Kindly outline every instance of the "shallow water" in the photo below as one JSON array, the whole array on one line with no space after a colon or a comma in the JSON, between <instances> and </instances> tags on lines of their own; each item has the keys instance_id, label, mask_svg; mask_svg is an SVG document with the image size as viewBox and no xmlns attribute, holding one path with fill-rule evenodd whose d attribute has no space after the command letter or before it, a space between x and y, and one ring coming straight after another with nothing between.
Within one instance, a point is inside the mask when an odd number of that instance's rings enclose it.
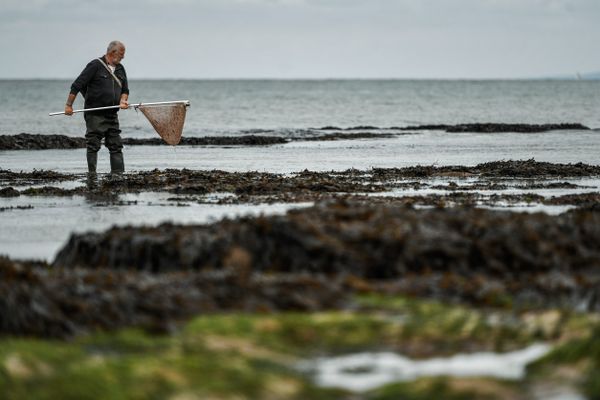
<instances>
[{"instance_id":1,"label":"shallow water","mask_svg":"<svg viewBox=\"0 0 600 400\"><path fill-rule=\"evenodd\" d=\"M126 146L124 150L127 170L146 170L172 168L184 168L204 170L294 172L306 169L316 171L344 170L349 168L366 169L373 167L401 167L419 165L474 165L485 162L504 160L524 160L534 158L538 161L561 163L571 163L582 162L594 165L600 163L600 132L590 131L559 131L531 134L482 134L468 133L454 134L433 131L382 139L343 140L327 142L294 142L281 145L249 147L238 146L222 147L214 146L202 147L180 146ZM0 151L0 168L16 171L28 171L39 169L81 173L86 171L85 149L69 150L17 151ZM109 172L108 153L104 147L99 154L99 172Z\"/></svg>"},{"instance_id":2,"label":"shallow water","mask_svg":"<svg viewBox=\"0 0 600 400\"><path fill-rule=\"evenodd\" d=\"M485 352L466 354L458 354L451 357L420 360L413 360L395 353L360 353L337 357L321 358L302 363L300 369L311 373L317 385L325 387L338 387L357 392L370 390L389 383L414 380L421 377L434 376L479 377L489 377L513 380L523 378L527 364L540 358L551 350L550 346L543 344L535 344L521 350L505 353L497 353Z\"/></svg>"},{"instance_id":3,"label":"shallow water","mask_svg":"<svg viewBox=\"0 0 600 400\"><path fill-rule=\"evenodd\" d=\"M58 250L65 244L72 233L81 233L89 231L100 232L113 226L140 225L154 226L166 222L185 224L202 224L228 217L263 214L267 215L282 214L293 208L310 206L312 203L248 205L225 205L201 204L190 202L183 203L166 200L173 194L147 192L138 194L126 194L119 197L120 203L107 205L87 201L83 196L63 197L42 197L22 196L14 198L0 198L0 207L34 206L32 209L14 209L0 212L0 220L2 224L0 231L0 255L8 255L14 259L40 259L52 261Z\"/></svg>"}]
</instances>

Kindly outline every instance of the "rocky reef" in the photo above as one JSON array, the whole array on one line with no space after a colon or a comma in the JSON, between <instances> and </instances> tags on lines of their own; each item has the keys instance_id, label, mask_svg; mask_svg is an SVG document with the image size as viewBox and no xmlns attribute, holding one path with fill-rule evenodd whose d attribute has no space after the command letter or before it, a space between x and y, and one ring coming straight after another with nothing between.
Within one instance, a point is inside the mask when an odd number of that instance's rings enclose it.
<instances>
[{"instance_id":1,"label":"rocky reef","mask_svg":"<svg viewBox=\"0 0 600 400\"><path fill-rule=\"evenodd\" d=\"M320 204L312 208L292 211L283 216L227 220L207 226L178 226L166 224L155 228L116 228L100 234L74 235L56 257L54 267L103 268L113 270L131 270L155 272L220 270L226 267L233 254L244 255L251 271L265 273L306 273L331 276L349 276L413 294L436 296L483 304L507 300L527 306L539 306L552 304L600 311L600 251L596 245L600 239L600 214L592 211L576 211L556 216L541 214L525 214L465 208L417 210L389 205L339 201Z\"/></svg>"},{"instance_id":2,"label":"rocky reef","mask_svg":"<svg viewBox=\"0 0 600 400\"><path fill-rule=\"evenodd\" d=\"M319 128L302 129L280 132L280 135L272 135L276 131L259 129L247 131L242 131L239 135L229 136L207 136L203 137L191 136L183 136L179 145L190 146L262 146L287 143L291 141L320 141L389 138L395 136L405 134L410 131L439 130L451 133L469 132L482 133L499 133L504 132L527 133L537 133L558 130L589 130L590 128L579 123L543 124L473 123L451 125L443 124L396 127L359 126L344 128L333 126L327 126ZM85 138L56 134L40 134L21 133L14 135L0 135L0 150L33 150L85 148ZM123 145L166 145L160 138L123 138ZM344 131L363 131L349 133Z\"/></svg>"},{"instance_id":3,"label":"rocky reef","mask_svg":"<svg viewBox=\"0 0 600 400\"><path fill-rule=\"evenodd\" d=\"M55 134L47 135L21 133L16 135L0 135L0 150L36 150L59 149L73 149L86 147L86 141L84 137L75 137ZM206 146L211 145L228 146L232 145L249 146L260 146L284 143L289 142L285 138L273 136L241 135L243 136L192 137L183 137L178 145L197 146ZM122 142L126 145L166 145L162 139L158 138L150 138L146 139L138 138L123 138Z\"/></svg>"},{"instance_id":4,"label":"rocky reef","mask_svg":"<svg viewBox=\"0 0 600 400\"><path fill-rule=\"evenodd\" d=\"M520 133L532 133L545 132L555 130L589 130L589 128L579 123L544 124L517 124L495 123L472 123L468 124L446 125L427 125L407 127L401 129L416 130L421 130L425 129L430 130L443 130L447 132L465 132L488 133L513 132Z\"/></svg>"}]
</instances>

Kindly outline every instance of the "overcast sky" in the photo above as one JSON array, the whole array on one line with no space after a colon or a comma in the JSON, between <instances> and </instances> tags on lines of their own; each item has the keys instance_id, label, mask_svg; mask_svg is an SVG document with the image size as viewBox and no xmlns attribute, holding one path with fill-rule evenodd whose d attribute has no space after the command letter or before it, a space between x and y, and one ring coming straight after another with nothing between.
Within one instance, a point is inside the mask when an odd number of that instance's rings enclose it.
<instances>
[{"instance_id":1,"label":"overcast sky","mask_svg":"<svg viewBox=\"0 0 600 400\"><path fill-rule=\"evenodd\" d=\"M130 78L513 78L569 75L600 70L600 0L191 0L0 0L0 78L74 78L91 59L104 54L108 42L116 38L126 43L127 52L124 62Z\"/></svg>"}]
</instances>

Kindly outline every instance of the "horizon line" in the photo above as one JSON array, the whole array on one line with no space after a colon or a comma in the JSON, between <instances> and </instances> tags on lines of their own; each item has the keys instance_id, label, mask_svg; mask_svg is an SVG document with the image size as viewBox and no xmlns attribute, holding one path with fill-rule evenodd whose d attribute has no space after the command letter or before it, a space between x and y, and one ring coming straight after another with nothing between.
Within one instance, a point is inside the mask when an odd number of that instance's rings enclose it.
<instances>
[{"instance_id":1,"label":"horizon line","mask_svg":"<svg viewBox=\"0 0 600 400\"><path fill-rule=\"evenodd\" d=\"M571 76L566 75L543 77L437 77L333 77L215 77L211 78L207 77L137 77L127 79L130 81L166 81L261 81L514 81L537 80L562 80L566 81L589 80L598 80L597 73L591 73ZM61 81L75 79L71 77L0 77L0 81Z\"/></svg>"}]
</instances>

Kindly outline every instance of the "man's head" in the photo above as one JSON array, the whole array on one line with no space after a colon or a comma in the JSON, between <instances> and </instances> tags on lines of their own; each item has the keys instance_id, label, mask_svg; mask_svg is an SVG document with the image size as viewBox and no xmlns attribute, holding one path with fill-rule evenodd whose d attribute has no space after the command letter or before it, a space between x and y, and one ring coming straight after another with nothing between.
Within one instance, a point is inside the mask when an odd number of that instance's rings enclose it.
<instances>
[{"instance_id":1,"label":"man's head","mask_svg":"<svg viewBox=\"0 0 600 400\"><path fill-rule=\"evenodd\" d=\"M118 41L113 41L109 43L107 49L106 58L109 63L116 66L124 59L125 55L125 46L122 42Z\"/></svg>"}]
</instances>

